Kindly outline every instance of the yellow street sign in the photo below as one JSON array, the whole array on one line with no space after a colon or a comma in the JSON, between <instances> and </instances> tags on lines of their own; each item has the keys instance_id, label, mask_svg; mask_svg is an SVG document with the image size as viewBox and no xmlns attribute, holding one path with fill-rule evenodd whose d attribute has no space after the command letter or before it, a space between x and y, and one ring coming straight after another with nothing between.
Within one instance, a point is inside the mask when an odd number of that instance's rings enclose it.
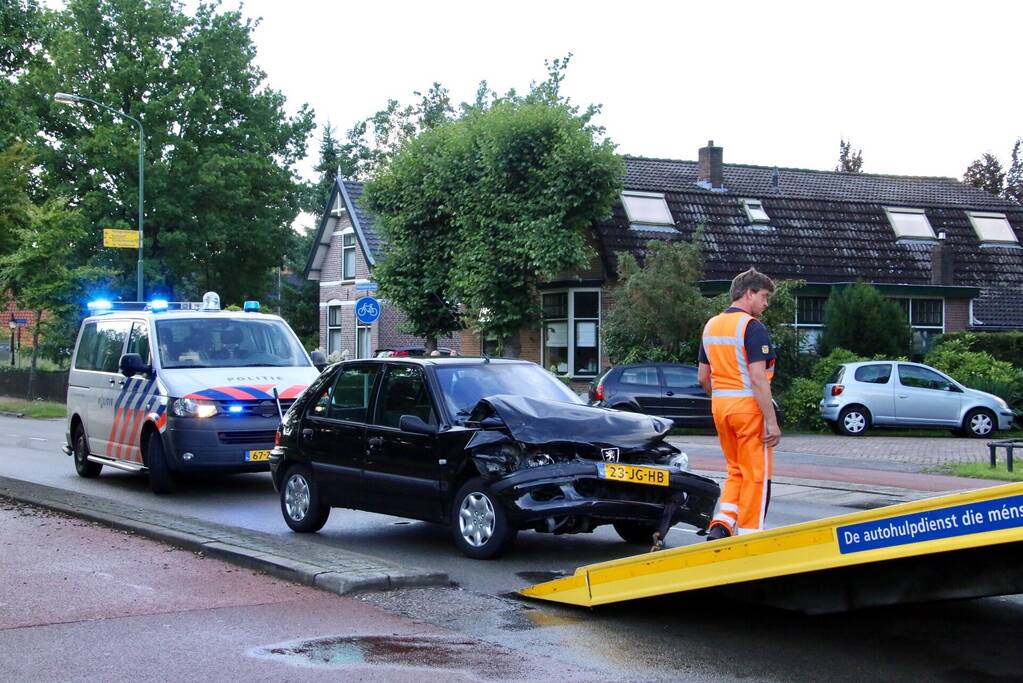
<instances>
[{"instance_id":1,"label":"yellow street sign","mask_svg":"<svg viewBox=\"0 0 1023 683\"><path fill-rule=\"evenodd\" d=\"M105 228L103 244L104 247L124 248L132 248L137 249L139 246L139 237L137 231Z\"/></svg>"}]
</instances>

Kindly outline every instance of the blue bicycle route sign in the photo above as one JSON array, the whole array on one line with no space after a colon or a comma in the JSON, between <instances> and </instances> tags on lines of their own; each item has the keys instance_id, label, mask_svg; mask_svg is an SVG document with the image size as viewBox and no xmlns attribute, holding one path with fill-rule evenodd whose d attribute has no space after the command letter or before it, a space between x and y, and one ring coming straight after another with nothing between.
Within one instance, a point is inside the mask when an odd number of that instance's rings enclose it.
<instances>
[{"instance_id":1,"label":"blue bicycle route sign","mask_svg":"<svg viewBox=\"0 0 1023 683\"><path fill-rule=\"evenodd\" d=\"M373 323L379 318L381 311L381 304L377 299L371 296L364 296L355 301L355 306L356 318L360 323L368 325Z\"/></svg>"}]
</instances>

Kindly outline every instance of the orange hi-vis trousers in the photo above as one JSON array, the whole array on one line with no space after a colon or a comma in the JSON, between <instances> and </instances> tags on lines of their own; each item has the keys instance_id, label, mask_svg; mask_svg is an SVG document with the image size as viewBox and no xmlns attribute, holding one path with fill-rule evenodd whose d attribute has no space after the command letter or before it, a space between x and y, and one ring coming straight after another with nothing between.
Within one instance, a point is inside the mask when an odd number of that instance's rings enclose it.
<instances>
[{"instance_id":1,"label":"orange hi-vis trousers","mask_svg":"<svg viewBox=\"0 0 1023 683\"><path fill-rule=\"evenodd\" d=\"M743 413L713 414L720 443L726 462L727 476L712 524L724 524L732 534L752 533L763 529L768 500L772 465L772 449L764 444L764 418L759 410L755 413Z\"/></svg>"},{"instance_id":2,"label":"orange hi-vis trousers","mask_svg":"<svg viewBox=\"0 0 1023 683\"><path fill-rule=\"evenodd\" d=\"M762 531L769 497L772 459L772 450L765 445L765 419L753 392L745 346L745 332L753 317L738 310L715 315L704 327L702 343L710 365L712 392L712 410L720 444L726 460L727 476L719 501L718 509L711 523L724 525L732 535ZM769 362L767 370L768 379L773 377L773 364Z\"/></svg>"}]
</instances>

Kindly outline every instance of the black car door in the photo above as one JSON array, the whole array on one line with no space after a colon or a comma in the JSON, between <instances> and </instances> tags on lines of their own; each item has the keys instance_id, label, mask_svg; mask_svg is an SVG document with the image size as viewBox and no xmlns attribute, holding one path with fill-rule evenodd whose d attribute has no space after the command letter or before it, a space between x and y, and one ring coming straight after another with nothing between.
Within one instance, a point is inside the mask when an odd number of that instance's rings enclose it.
<instances>
[{"instance_id":1,"label":"black car door","mask_svg":"<svg viewBox=\"0 0 1023 683\"><path fill-rule=\"evenodd\" d=\"M344 366L338 370L335 380L326 384L319 396L310 402L302 422L301 437L302 447L316 475L327 503L342 507L360 507L363 493L362 469L366 447L366 427L378 366L364 364Z\"/></svg>"},{"instance_id":2,"label":"black car door","mask_svg":"<svg viewBox=\"0 0 1023 683\"><path fill-rule=\"evenodd\" d=\"M640 365L638 366L628 366L623 368L619 377L614 399L606 404L613 406L621 404L628 404L631 399L638 406L641 412L653 415L663 415L664 411L661 382L655 365Z\"/></svg>"},{"instance_id":3,"label":"black car door","mask_svg":"<svg viewBox=\"0 0 1023 683\"><path fill-rule=\"evenodd\" d=\"M713 423L710 400L698 380L698 371L696 367L681 365L664 365L660 367L663 381L664 415L671 418L679 425L704 425Z\"/></svg>"},{"instance_id":4,"label":"black car door","mask_svg":"<svg viewBox=\"0 0 1023 683\"><path fill-rule=\"evenodd\" d=\"M364 472L364 486L368 497L367 508L375 511L438 522L444 518L440 492L440 470L435 435L402 431L399 426L402 415L417 416L430 426L437 426L437 412L423 368L414 365L388 365L383 377L373 418L367 428L367 445Z\"/></svg>"}]
</instances>

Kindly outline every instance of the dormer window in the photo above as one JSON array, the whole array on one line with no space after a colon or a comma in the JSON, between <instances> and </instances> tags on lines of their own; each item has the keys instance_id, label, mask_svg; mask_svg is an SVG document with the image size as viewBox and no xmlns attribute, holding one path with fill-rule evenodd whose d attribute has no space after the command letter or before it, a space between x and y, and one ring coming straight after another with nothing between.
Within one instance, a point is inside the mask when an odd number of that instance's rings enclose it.
<instances>
[{"instance_id":1,"label":"dormer window","mask_svg":"<svg viewBox=\"0 0 1023 683\"><path fill-rule=\"evenodd\" d=\"M980 241L984 243L1018 244L1018 240L1005 215L1000 213L974 212L967 212L970 221Z\"/></svg>"},{"instance_id":2,"label":"dormer window","mask_svg":"<svg viewBox=\"0 0 1023 683\"><path fill-rule=\"evenodd\" d=\"M638 229L659 230L674 229L675 224L662 193L653 193L629 191L622 194L622 200L631 226Z\"/></svg>"},{"instance_id":3,"label":"dormer window","mask_svg":"<svg viewBox=\"0 0 1023 683\"><path fill-rule=\"evenodd\" d=\"M744 208L750 221L756 223L765 223L770 221L770 218L764 209L761 201L754 199L742 199L741 201Z\"/></svg>"},{"instance_id":4,"label":"dormer window","mask_svg":"<svg viewBox=\"0 0 1023 683\"><path fill-rule=\"evenodd\" d=\"M931 240L937 239L925 214L924 210L912 208L898 208L884 207L885 212L897 238L904 239Z\"/></svg>"}]
</instances>

